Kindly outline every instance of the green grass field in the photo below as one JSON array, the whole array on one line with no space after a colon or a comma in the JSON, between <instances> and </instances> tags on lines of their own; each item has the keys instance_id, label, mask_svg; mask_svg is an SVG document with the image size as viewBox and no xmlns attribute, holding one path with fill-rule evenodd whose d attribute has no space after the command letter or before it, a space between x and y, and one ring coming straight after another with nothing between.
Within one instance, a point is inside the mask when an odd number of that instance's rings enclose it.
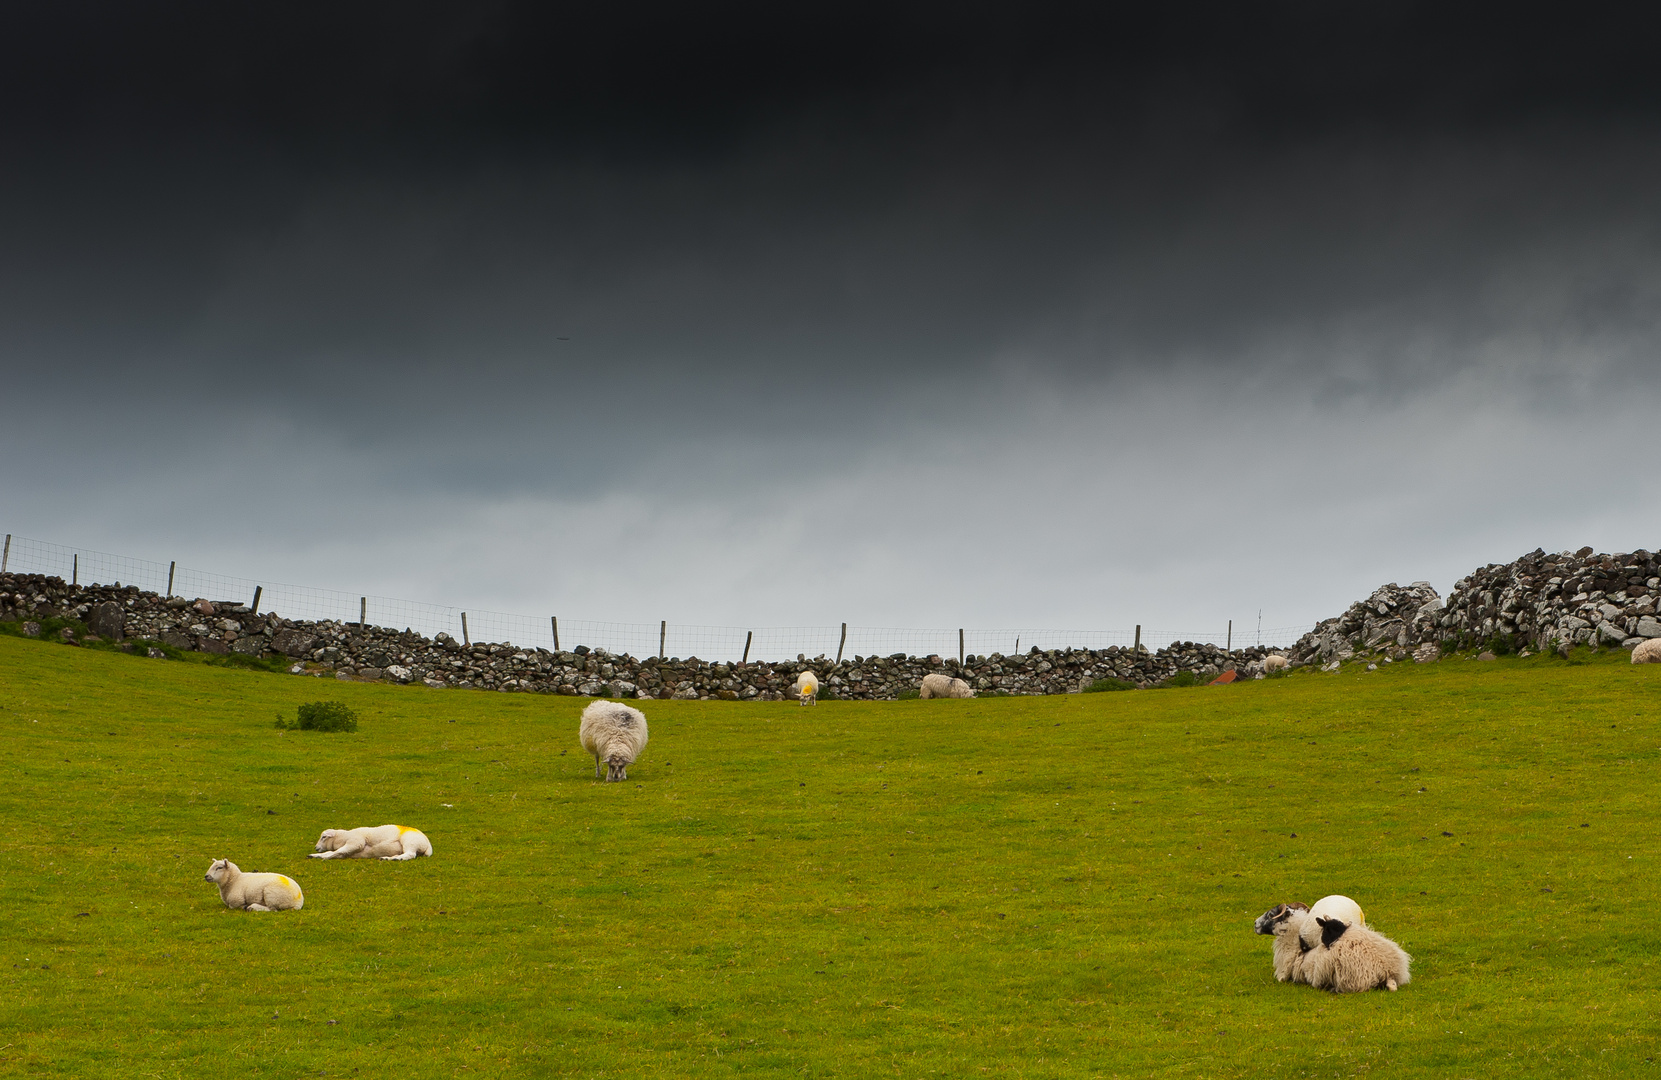
<instances>
[{"instance_id":1,"label":"green grass field","mask_svg":"<svg viewBox=\"0 0 1661 1080\"><path fill-rule=\"evenodd\" d=\"M200 1077L212 1073L258 1076L1329 1076L1520 1077L1648 1074L1661 1050L1657 834L1660 666L1632 667L1621 653L1580 663L1538 658L1303 674L1230 688L896 703L648 703L652 742L624 785L599 785L575 740L580 699L349 684L130 657L0 635L0 1075ZM1347 893L1414 956L1414 981L1400 992L1340 996L1275 983L1252 919L1276 901ZM405 863L306 860L321 829L391 822L425 829L436 857ZM303 912L228 912L202 874L218 856L302 882ZM363 718L356 735L275 730L276 715L318 698L347 701Z\"/></svg>"}]
</instances>

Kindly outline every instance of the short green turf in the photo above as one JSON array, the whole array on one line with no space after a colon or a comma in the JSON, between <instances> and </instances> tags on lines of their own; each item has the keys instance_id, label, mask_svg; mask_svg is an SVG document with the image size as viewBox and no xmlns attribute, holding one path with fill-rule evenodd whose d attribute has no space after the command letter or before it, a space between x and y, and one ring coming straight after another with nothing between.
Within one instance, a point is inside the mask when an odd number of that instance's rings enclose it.
<instances>
[{"instance_id":1,"label":"short green turf","mask_svg":"<svg viewBox=\"0 0 1661 1080\"><path fill-rule=\"evenodd\" d=\"M0 1076L964 1076L1045 1077L1278 1076L1527 1077L1649 1074L1661 1049L1656 821L1661 666L1631 666L1619 652L1574 665L1552 658L1394 666L1163 692L881 703L647 703L652 741L625 784L598 784L575 739L581 699L344 683L140 658L0 635ZM1269 939L1252 934L1252 919L1274 902L1347 893L1414 956L1413 981L1401 990L1341 997L1273 981ZM405 863L307 860L324 827L415 825L431 836L436 856ZM299 880L304 911L266 914L227 911L202 875L216 856ZM330 698L358 711L354 734L277 730L275 716Z\"/></svg>"}]
</instances>

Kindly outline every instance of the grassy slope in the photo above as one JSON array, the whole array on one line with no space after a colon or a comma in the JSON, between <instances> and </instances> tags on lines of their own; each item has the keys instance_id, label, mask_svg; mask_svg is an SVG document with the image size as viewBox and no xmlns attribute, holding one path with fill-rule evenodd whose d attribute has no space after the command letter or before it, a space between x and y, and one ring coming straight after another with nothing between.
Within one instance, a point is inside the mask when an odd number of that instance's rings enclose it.
<instances>
[{"instance_id":1,"label":"grassy slope","mask_svg":"<svg viewBox=\"0 0 1661 1080\"><path fill-rule=\"evenodd\" d=\"M1395 666L1374 674L1307 675L1232 688L940 702L778 704L653 703L651 744L626 785L598 785L575 743L577 699L333 683L135 658L0 636L0 1075L380 1075L395 1054L400 1075L1155 1076L1335 1075L1538 1076L1634 1072L1658 1055L1655 802L1661 667L1537 660ZM1251 919L1274 902L1332 891L1361 899L1373 923L1415 954L1415 981L1401 992L1337 997L1272 981L1268 940L1251 935ZM399 864L305 860L322 827L415 824L433 837L437 857ZM226 911L201 875L214 856L297 877L307 893L304 911L273 916ZM365 716L358 735L275 731L274 713L323 696L348 701Z\"/></svg>"}]
</instances>

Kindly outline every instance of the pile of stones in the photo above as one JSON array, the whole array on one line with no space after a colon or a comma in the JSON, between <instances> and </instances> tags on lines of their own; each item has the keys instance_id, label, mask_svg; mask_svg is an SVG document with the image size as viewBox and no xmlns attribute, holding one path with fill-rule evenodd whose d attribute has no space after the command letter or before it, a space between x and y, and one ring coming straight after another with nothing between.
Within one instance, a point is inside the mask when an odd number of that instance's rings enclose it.
<instances>
[{"instance_id":1,"label":"pile of stones","mask_svg":"<svg viewBox=\"0 0 1661 1080\"><path fill-rule=\"evenodd\" d=\"M1661 637L1661 618L1657 618L1657 597L1661 590L1661 569L1654 554L1643 550L1619 554L1601 554L1586 546L1578 551L1550 554L1538 549L1508 564L1483 567L1457 582L1436 625L1436 641L1484 646L1503 636L1506 641L1538 650L1582 645L1632 648L1645 639Z\"/></svg>"}]
</instances>

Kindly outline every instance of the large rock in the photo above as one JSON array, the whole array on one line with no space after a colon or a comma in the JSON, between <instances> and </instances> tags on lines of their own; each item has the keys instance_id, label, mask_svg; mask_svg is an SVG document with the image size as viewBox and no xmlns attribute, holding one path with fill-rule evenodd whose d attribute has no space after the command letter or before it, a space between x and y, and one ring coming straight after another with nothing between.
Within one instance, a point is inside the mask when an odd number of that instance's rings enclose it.
<instances>
[{"instance_id":1,"label":"large rock","mask_svg":"<svg viewBox=\"0 0 1661 1080\"><path fill-rule=\"evenodd\" d=\"M286 628L275 632L270 645L276 651L294 658L300 658L310 653L315 646L316 635L299 629Z\"/></svg>"},{"instance_id":2,"label":"large rock","mask_svg":"<svg viewBox=\"0 0 1661 1080\"><path fill-rule=\"evenodd\" d=\"M197 649L204 652L223 655L229 653L229 648L224 641L210 636L204 636L197 639Z\"/></svg>"},{"instance_id":3,"label":"large rock","mask_svg":"<svg viewBox=\"0 0 1661 1080\"><path fill-rule=\"evenodd\" d=\"M1638 619L1635 629L1635 635L1644 638L1650 638L1661 637L1661 622L1650 616L1643 616Z\"/></svg>"},{"instance_id":4,"label":"large rock","mask_svg":"<svg viewBox=\"0 0 1661 1080\"><path fill-rule=\"evenodd\" d=\"M265 644L263 637L240 637L231 645L231 649L237 653L258 656L264 652Z\"/></svg>"},{"instance_id":5,"label":"large rock","mask_svg":"<svg viewBox=\"0 0 1661 1080\"><path fill-rule=\"evenodd\" d=\"M92 633L106 640L120 642L124 636L124 610L120 604L114 601L104 601L94 605L85 620Z\"/></svg>"},{"instance_id":6,"label":"large rock","mask_svg":"<svg viewBox=\"0 0 1661 1080\"><path fill-rule=\"evenodd\" d=\"M174 630L163 632L160 636L161 641L166 645L182 651L194 651L196 647L196 639L188 633Z\"/></svg>"}]
</instances>

